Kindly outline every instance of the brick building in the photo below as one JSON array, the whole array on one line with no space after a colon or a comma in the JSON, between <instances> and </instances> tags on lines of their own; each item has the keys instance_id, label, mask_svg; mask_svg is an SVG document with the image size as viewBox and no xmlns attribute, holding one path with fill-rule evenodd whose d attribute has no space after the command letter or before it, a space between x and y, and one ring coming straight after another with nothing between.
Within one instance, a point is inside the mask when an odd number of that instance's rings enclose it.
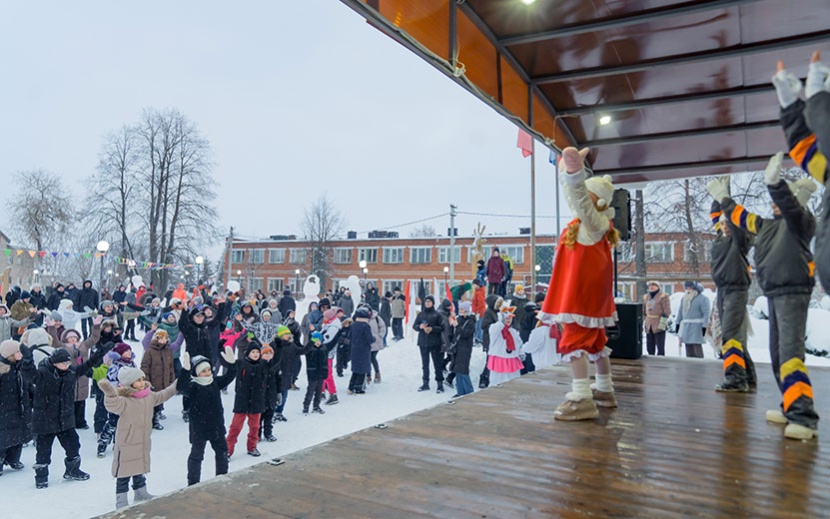
<instances>
[{"instance_id":1,"label":"brick building","mask_svg":"<svg viewBox=\"0 0 830 519\"><path fill-rule=\"evenodd\" d=\"M326 288L336 290L340 282L352 275L365 278L359 263L366 260L365 280L375 283L383 294L397 285L403 289L406 282L417 282L423 277L430 293L444 293L445 276L444 267L450 267L450 237L403 238L393 237L379 238L338 239L332 242L333 253L331 278ZM267 292L288 289L295 293L302 291L302 282L310 273L310 243L292 236L274 236L272 240L256 241L234 240L231 250L230 269L225 268L225 283L230 279L236 280L249 291L259 289ZM493 245L510 255L514 263L513 283L531 284L531 272L530 235L523 234L512 236L487 236L484 245L485 258L490 257ZM458 237L455 241L455 282L472 281L474 274L473 237ZM547 281L551 273L555 235L537 236L537 262L540 266L539 281Z\"/></svg>"}]
</instances>

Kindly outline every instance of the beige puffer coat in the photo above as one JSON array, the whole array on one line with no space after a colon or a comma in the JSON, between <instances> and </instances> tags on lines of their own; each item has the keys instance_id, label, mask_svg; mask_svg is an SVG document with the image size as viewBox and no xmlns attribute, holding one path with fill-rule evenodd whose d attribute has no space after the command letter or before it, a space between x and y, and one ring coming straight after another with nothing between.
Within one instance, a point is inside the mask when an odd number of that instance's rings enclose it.
<instances>
[{"instance_id":1,"label":"beige puffer coat","mask_svg":"<svg viewBox=\"0 0 830 519\"><path fill-rule=\"evenodd\" d=\"M131 387L120 387L116 390L106 379L102 379L98 385L105 395L104 403L107 411L120 415L115 438L115 446L112 470L113 477L120 478L149 473L153 408L169 399L176 394L176 382L159 392L152 392L144 398L137 398L133 396L138 391ZM145 387L149 389L150 383L145 381Z\"/></svg>"}]
</instances>

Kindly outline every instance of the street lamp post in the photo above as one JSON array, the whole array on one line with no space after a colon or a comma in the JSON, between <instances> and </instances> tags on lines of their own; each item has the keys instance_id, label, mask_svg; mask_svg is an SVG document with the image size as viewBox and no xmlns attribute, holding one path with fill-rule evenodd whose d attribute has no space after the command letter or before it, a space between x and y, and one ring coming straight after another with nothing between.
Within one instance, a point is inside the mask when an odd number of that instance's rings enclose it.
<instances>
[{"instance_id":1,"label":"street lamp post","mask_svg":"<svg viewBox=\"0 0 830 519\"><path fill-rule=\"evenodd\" d=\"M33 284L37 283L38 281L38 277L39 271L38 269L34 269L33 272Z\"/></svg>"},{"instance_id":2,"label":"street lamp post","mask_svg":"<svg viewBox=\"0 0 830 519\"><path fill-rule=\"evenodd\" d=\"M448 265L443 268L445 280L445 290L446 292L446 287L448 283L448 274L450 269Z\"/></svg>"},{"instance_id":3,"label":"street lamp post","mask_svg":"<svg viewBox=\"0 0 830 519\"><path fill-rule=\"evenodd\" d=\"M366 277L368 273L368 268L363 268L363 274L364 286L365 288L366 281Z\"/></svg>"},{"instance_id":4,"label":"street lamp post","mask_svg":"<svg viewBox=\"0 0 830 519\"><path fill-rule=\"evenodd\" d=\"M204 260L205 259L201 256L196 256L195 261L197 268L197 272L196 276L197 280L197 286L200 282L200 278L201 266L203 264Z\"/></svg>"},{"instance_id":5,"label":"street lamp post","mask_svg":"<svg viewBox=\"0 0 830 519\"><path fill-rule=\"evenodd\" d=\"M300 274L301 272L299 268L295 270L295 292L294 290L295 295L295 299L298 299L299 291L299 280Z\"/></svg>"},{"instance_id":6,"label":"street lamp post","mask_svg":"<svg viewBox=\"0 0 830 519\"><path fill-rule=\"evenodd\" d=\"M100 278L99 293L103 289L104 269L104 257L110 246L108 242L104 240L100 240L97 244L96 248L100 254Z\"/></svg>"}]
</instances>

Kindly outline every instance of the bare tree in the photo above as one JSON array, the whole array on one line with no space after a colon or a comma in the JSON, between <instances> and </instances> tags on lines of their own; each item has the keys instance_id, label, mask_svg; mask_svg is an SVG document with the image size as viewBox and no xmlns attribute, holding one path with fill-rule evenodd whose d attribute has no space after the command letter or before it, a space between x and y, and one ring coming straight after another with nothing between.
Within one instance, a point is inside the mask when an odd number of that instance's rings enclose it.
<instances>
[{"instance_id":1,"label":"bare tree","mask_svg":"<svg viewBox=\"0 0 830 519\"><path fill-rule=\"evenodd\" d=\"M97 172L86 181L87 196L85 205L87 210L83 217L88 232L99 237L117 236L117 241L113 242L113 250L118 252L123 257L133 258L137 256L134 244L147 239L142 225L136 225L140 222L139 211L142 206L136 185L136 177L138 161L136 132L134 127L126 125L120 129L107 135L101 149Z\"/></svg>"},{"instance_id":2,"label":"bare tree","mask_svg":"<svg viewBox=\"0 0 830 519\"><path fill-rule=\"evenodd\" d=\"M14 183L20 187L10 197L9 204L12 230L16 232L20 240L41 251L47 248L58 251L60 242L66 236L74 217L71 192L65 187L58 176L43 169L18 173Z\"/></svg>"},{"instance_id":3,"label":"bare tree","mask_svg":"<svg viewBox=\"0 0 830 519\"><path fill-rule=\"evenodd\" d=\"M301 226L302 231L310 243L309 251L310 253L311 273L316 274L320 279L321 288L326 287L326 282L333 272L333 253L332 240L342 233L345 228L346 223L343 215L324 194L310 207L305 211Z\"/></svg>"},{"instance_id":4,"label":"bare tree","mask_svg":"<svg viewBox=\"0 0 830 519\"><path fill-rule=\"evenodd\" d=\"M410 237L414 238L427 237L433 237L437 236L436 230L432 225L425 224L420 227L412 230L410 233Z\"/></svg>"}]
</instances>

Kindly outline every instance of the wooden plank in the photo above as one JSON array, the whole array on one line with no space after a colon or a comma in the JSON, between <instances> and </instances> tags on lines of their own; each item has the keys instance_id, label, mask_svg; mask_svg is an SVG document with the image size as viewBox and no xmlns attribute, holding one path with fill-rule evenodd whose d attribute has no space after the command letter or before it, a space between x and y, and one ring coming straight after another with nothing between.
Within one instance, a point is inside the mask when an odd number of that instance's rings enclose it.
<instances>
[{"instance_id":1,"label":"wooden plank","mask_svg":"<svg viewBox=\"0 0 830 519\"><path fill-rule=\"evenodd\" d=\"M369 429L287 456L284 466L259 465L118 513L118 517L190 516L209 517L344 517L484 518L587 517L822 517L830 510L830 444L825 433L812 443L785 440L782 427L764 422L764 410L777 407L781 397L771 375L760 365L761 383L757 395L716 394L712 389L722 376L718 363L657 358L614 362L613 371L620 408L602 411L598 419L580 423L555 422L553 412L571 386L567 369L551 368L460 399L452 405L440 405L390 422L386 430ZM829 369L812 369L810 375L817 389L830 385ZM818 413L828 415L829 402L818 400Z\"/></svg>"}]
</instances>

